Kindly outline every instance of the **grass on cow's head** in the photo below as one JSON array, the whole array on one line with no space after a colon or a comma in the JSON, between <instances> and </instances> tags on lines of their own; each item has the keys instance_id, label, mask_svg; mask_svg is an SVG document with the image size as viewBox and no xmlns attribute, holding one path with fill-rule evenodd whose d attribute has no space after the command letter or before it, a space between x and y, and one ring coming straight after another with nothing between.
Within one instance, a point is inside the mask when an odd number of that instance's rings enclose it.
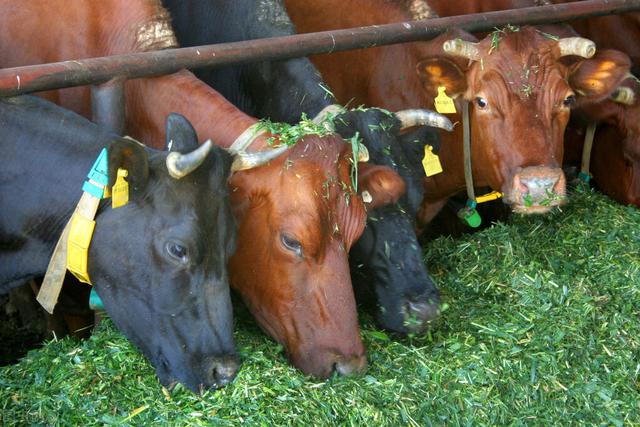
<instances>
[{"instance_id":1,"label":"grass on cow's head","mask_svg":"<svg viewBox=\"0 0 640 427\"><path fill-rule=\"evenodd\" d=\"M268 119L264 119L260 120L257 130L265 130L274 135L268 138L268 142L274 146L285 145L294 145L306 135L312 135L325 136L331 134L332 130L327 126L325 126L326 119L321 123L315 123L303 112L299 123L293 125L288 123L280 122L273 122Z\"/></svg>"},{"instance_id":2,"label":"grass on cow's head","mask_svg":"<svg viewBox=\"0 0 640 427\"><path fill-rule=\"evenodd\" d=\"M54 341L32 352L17 365L0 368L0 424L37 424L234 425L245 423L264 425L293 424L324 425L420 425L581 424L632 425L640 422L640 210L615 204L599 195L586 192L573 196L567 206L547 216L521 217L460 239L440 238L427 247L425 258L448 307L438 328L423 336L397 340L376 329L370 317L361 313L370 366L365 376L317 381L304 376L287 364L282 348L265 337L240 305L236 311L236 340L244 363L237 379L226 388L197 396L178 385L171 394L163 392L146 360L106 320L90 340L79 343L70 339Z\"/></svg>"}]
</instances>

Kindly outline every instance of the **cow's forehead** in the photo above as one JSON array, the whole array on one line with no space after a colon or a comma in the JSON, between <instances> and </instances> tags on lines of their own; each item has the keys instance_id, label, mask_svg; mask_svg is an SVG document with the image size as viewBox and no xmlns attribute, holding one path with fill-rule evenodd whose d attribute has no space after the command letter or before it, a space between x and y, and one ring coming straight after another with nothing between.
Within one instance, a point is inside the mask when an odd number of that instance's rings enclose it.
<instances>
[{"instance_id":1,"label":"cow's forehead","mask_svg":"<svg viewBox=\"0 0 640 427\"><path fill-rule=\"evenodd\" d=\"M505 87L507 91L523 99L528 99L534 97L541 92L549 91L564 81L565 66L558 61L553 49L555 41L543 36L533 29L526 29L521 32L510 32L505 34L496 42L487 37L482 42L486 54L473 66L472 79L472 85L476 90L481 86L490 86L497 90L496 85Z\"/></svg>"},{"instance_id":2,"label":"cow's forehead","mask_svg":"<svg viewBox=\"0 0 640 427\"><path fill-rule=\"evenodd\" d=\"M349 239L357 231L352 228L358 228L359 218L364 218L364 207L354 191L352 179L356 176L351 174L352 163L349 157L350 152L344 141L339 138L324 138L312 137L298 143L283 164L281 175L282 183L281 188L287 193L285 197L287 202L278 204L280 214L287 217L296 216L309 219L310 226L331 228L331 234L340 234Z\"/></svg>"},{"instance_id":3,"label":"cow's forehead","mask_svg":"<svg viewBox=\"0 0 640 427\"><path fill-rule=\"evenodd\" d=\"M166 167L166 153L158 153L150 159L149 182L146 198L152 204L154 209L165 215L175 215L175 219L181 217L196 218L206 218L210 212L216 211L218 207L228 202L227 176L228 170L223 164L211 155L202 165L188 175L180 179L176 179L170 176Z\"/></svg>"}]
</instances>

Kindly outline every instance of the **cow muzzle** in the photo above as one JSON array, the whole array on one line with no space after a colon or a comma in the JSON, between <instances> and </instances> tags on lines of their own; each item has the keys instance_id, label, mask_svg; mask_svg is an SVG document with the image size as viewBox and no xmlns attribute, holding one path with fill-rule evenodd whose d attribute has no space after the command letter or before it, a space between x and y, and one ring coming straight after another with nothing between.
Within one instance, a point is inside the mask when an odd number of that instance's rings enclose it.
<instances>
[{"instance_id":1,"label":"cow muzzle","mask_svg":"<svg viewBox=\"0 0 640 427\"><path fill-rule=\"evenodd\" d=\"M407 299L402 309L403 321L403 332L416 334L421 333L428 329L435 321L439 316L439 295L428 295L412 297Z\"/></svg>"},{"instance_id":2,"label":"cow muzzle","mask_svg":"<svg viewBox=\"0 0 640 427\"><path fill-rule=\"evenodd\" d=\"M537 166L525 168L514 174L510 187L505 192L505 202L511 205L514 212L526 214L543 213L550 211L552 207L561 205L566 202L566 179L561 168L557 167Z\"/></svg>"},{"instance_id":3,"label":"cow muzzle","mask_svg":"<svg viewBox=\"0 0 640 427\"><path fill-rule=\"evenodd\" d=\"M356 351L350 352L339 351L336 346L309 348L301 348L293 354L291 354L291 360L296 367L306 374L322 379L330 377L335 373L342 376L349 376L363 374L367 368L367 361L364 346L360 343L359 347Z\"/></svg>"},{"instance_id":4,"label":"cow muzzle","mask_svg":"<svg viewBox=\"0 0 640 427\"><path fill-rule=\"evenodd\" d=\"M355 356L347 358L345 357L339 357L337 361L333 364L333 370L340 375L343 376L359 375L365 372L367 368L367 361L365 355Z\"/></svg>"},{"instance_id":5,"label":"cow muzzle","mask_svg":"<svg viewBox=\"0 0 640 427\"><path fill-rule=\"evenodd\" d=\"M225 356L217 357L207 361L207 373L209 377L207 382L211 387L216 388L223 387L232 382L237 374L240 367L240 363L236 355L226 355Z\"/></svg>"}]
</instances>

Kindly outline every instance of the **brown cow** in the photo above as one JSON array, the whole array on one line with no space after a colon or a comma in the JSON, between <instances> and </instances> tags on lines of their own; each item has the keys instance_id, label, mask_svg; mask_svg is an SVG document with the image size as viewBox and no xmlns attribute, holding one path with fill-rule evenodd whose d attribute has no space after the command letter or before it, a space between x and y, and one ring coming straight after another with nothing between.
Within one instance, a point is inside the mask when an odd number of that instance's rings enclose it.
<instances>
[{"instance_id":1,"label":"brown cow","mask_svg":"<svg viewBox=\"0 0 640 427\"><path fill-rule=\"evenodd\" d=\"M342 374L360 371L367 365L360 337L347 260L349 248L365 226L365 210L362 200L353 190L349 173L352 162L350 146L336 136L308 136L288 152L263 167L236 173L230 181L239 228L238 249L230 264L231 284L246 301L262 328L284 345L294 364L308 374L325 377L335 370ZM19 2L4 0L0 2L0 66L7 67L173 47L175 42L166 11L154 0L35 0ZM125 84L127 133L143 141L163 141L164 118L172 111L189 117L201 139L212 138L217 144L228 147L257 120L245 115L189 72L182 72L157 78L131 80ZM361 164L357 190L369 192L373 198L372 206L396 200L404 189L401 179L388 168ZM47 97L84 115L90 114L90 95L87 87L48 92ZM269 150L267 136L258 135L251 147Z\"/></svg>"},{"instance_id":2,"label":"brown cow","mask_svg":"<svg viewBox=\"0 0 640 427\"><path fill-rule=\"evenodd\" d=\"M565 134L565 165L580 165L581 161L585 129L589 123L597 123L598 127L594 139L590 165L590 172L598 186L604 193L620 203L640 205L640 111L637 79L629 77L615 92L611 99L604 99L597 103L587 102L579 102L579 120L572 119ZM581 35L594 41L600 49L616 49L629 55L636 72L640 71L640 13L634 12L625 14L589 18L571 22L571 28ZM429 4L434 12L441 16L457 15L571 2L575 0L483 0L469 1L429 0ZM558 29L566 34L563 28Z\"/></svg>"},{"instance_id":3,"label":"brown cow","mask_svg":"<svg viewBox=\"0 0 640 427\"><path fill-rule=\"evenodd\" d=\"M475 184L479 187L486 186L503 193L505 202L511 204L514 210L525 213L549 211L550 206L562 203L565 197L565 178L560 168L563 155L562 141L571 106L579 95L567 82L569 73L584 66L595 72L585 78L604 96L614 90L628 70L628 61L615 53L607 53L576 63L570 68L559 61L562 56L580 54L587 57L594 54L593 42L580 38L570 48L571 40L557 41L529 26L519 29L499 31L477 43L471 34L460 31L452 31L431 41L403 44L315 57L314 61L340 101L345 102L352 99L355 104L378 105L392 110L432 106L440 85L445 88L447 94L455 98L456 108L460 113L463 100L471 102L471 123L473 172ZM416 1L324 0L320 1L286 0L288 10L299 31L306 32L404 21L428 16L430 12L425 2ZM451 195L465 188L463 169L462 130L460 125L454 133L441 135L443 141L439 153L444 172L425 179L426 198L418 218L425 224L433 217ZM458 113L451 121L462 120Z\"/></svg>"}]
</instances>

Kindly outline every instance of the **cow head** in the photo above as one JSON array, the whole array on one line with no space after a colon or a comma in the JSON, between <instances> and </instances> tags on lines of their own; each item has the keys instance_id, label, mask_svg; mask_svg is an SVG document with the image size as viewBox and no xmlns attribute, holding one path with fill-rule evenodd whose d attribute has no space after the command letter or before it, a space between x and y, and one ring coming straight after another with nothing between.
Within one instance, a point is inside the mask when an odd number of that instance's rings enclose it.
<instances>
[{"instance_id":1,"label":"cow head","mask_svg":"<svg viewBox=\"0 0 640 427\"><path fill-rule=\"evenodd\" d=\"M345 138L352 138L358 132L368 150L371 163L390 167L400 175L406 185L406 192L396 203L374 209L368 208L366 228L351 250L350 258L355 286L365 298L372 288L377 298L376 319L385 328L399 333L421 332L437 317L439 308L439 294L424 264L421 246L418 242L415 231L415 219L417 210L423 198L424 190L422 179L421 166L412 164L420 159L419 154L407 155L404 148L409 145L417 151L424 149L424 142L430 138L438 138L437 132L431 128L424 128L430 135L403 140L400 134L402 124L395 114L376 109L345 111L334 119L336 131ZM433 114L447 124L447 119L439 115ZM407 116L401 113L400 118ZM412 121L410 125L418 124Z\"/></svg>"},{"instance_id":2,"label":"cow head","mask_svg":"<svg viewBox=\"0 0 640 427\"><path fill-rule=\"evenodd\" d=\"M591 167L598 186L609 195L621 203L632 204L640 207L640 84L635 77L629 76L613 93L608 99L595 104L579 105L589 120L599 122L591 163Z\"/></svg>"},{"instance_id":3,"label":"cow head","mask_svg":"<svg viewBox=\"0 0 640 427\"><path fill-rule=\"evenodd\" d=\"M468 34L460 31L443 36L439 40L442 52L419 63L418 72L428 93L435 97L439 87L445 87L448 94L470 102L473 173L477 186L488 186L504 194L504 201L512 206L513 210L524 213L544 212L565 200L565 178L561 168L563 153L563 136L571 108L579 97L584 97L579 88L588 86L591 97L605 97L617 87L629 68L628 60L621 55L607 53L569 65L563 64L560 59L566 56L589 58L595 54L595 45L591 41L577 37L557 39L532 27L498 30L478 43Z\"/></svg>"},{"instance_id":4,"label":"cow head","mask_svg":"<svg viewBox=\"0 0 640 427\"><path fill-rule=\"evenodd\" d=\"M226 264L235 246L236 234L226 185L231 163L229 155L209 142L199 147L195 131L181 115L170 115L167 121L167 135L168 153L149 149L132 140L119 138L109 146L109 177L112 185L118 168L127 168L131 202L117 209L106 207L100 211L89 253L89 273L109 315L117 326L142 352L153 364L161 382L166 385L177 381L194 390L223 386L233 379L239 366L233 343L232 314Z\"/></svg>"},{"instance_id":5,"label":"cow head","mask_svg":"<svg viewBox=\"0 0 640 427\"><path fill-rule=\"evenodd\" d=\"M334 370L343 375L362 371L366 365L365 351L360 336L348 261L348 251L364 229L366 212L362 200L354 191L352 183L352 150L342 139L332 135L322 138L308 134L284 155L259 168L234 174L231 183L233 205L239 222L238 250L230 262L231 284L239 292L261 327L284 346L293 364L306 373L319 377L328 377ZM368 191L375 206L395 201L404 189L401 179L388 168L359 163L358 192Z\"/></svg>"}]
</instances>

